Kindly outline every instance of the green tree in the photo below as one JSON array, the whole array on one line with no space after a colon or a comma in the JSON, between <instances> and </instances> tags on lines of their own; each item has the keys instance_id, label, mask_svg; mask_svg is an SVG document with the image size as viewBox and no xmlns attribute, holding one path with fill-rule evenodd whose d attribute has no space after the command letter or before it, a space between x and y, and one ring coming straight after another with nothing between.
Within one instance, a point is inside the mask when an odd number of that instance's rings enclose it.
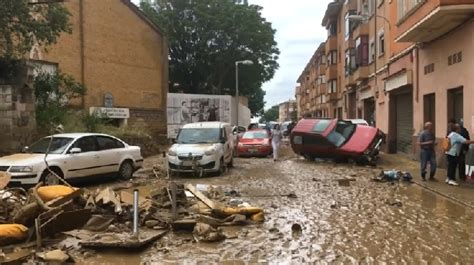
<instances>
[{"instance_id":1,"label":"green tree","mask_svg":"<svg viewBox=\"0 0 474 265\"><path fill-rule=\"evenodd\" d=\"M52 74L44 72L39 74L35 77L34 84L36 103L36 119L38 126L42 129L48 129L52 126L60 124L64 124L69 107L69 103L73 100L85 95L86 89L83 85L75 81L73 77L60 72Z\"/></svg>"},{"instance_id":2,"label":"green tree","mask_svg":"<svg viewBox=\"0 0 474 265\"><path fill-rule=\"evenodd\" d=\"M17 65L16 61L24 56L36 43L43 47L54 44L62 32L71 32L71 26L69 22L70 14L64 6L56 1L50 0L44 0L37 3L33 3L29 0L1 0L0 7L0 76L9 77Z\"/></svg>"},{"instance_id":3,"label":"green tree","mask_svg":"<svg viewBox=\"0 0 474 265\"><path fill-rule=\"evenodd\" d=\"M263 116L260 120L260 122L264 122L277 121L279 117L279 105L274 105L276 106L272 106L270 109L266 110L263 114Z\"/></svg>"},{"instance_id":4,"label":"green tree","mask_svg":"<svg viewBox=\"0 0 474 265\"><path fill-rule=\"evenodd\" d=\"M151 5L149 1L142 1L141 8L153 21L164 28L169 39L170 57L170 91L174 92L235 95L235 62L241 60L252 60L254 65L239 66L239 90L240 94L249 98L249 107L255 116L263 108L265 93L262 89L262 84L272 78L278 66L277 60L279 53L275 39L275 31L270 23L263 18L261 14L262 7L255 5L249 5L247 1L237 0L160 0Z\"/></svg>"}]
</instances>

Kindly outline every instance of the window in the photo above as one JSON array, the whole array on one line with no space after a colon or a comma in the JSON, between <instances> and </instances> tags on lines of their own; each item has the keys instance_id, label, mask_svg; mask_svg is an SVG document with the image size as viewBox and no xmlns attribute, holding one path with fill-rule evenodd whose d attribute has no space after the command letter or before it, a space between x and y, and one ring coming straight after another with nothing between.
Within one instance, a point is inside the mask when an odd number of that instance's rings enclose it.
<instances>
[{"instance_id":1,"label":"window","mask_svg":"<svg viewBox=\"0 0 474 265\"><path fill-rule=\"evenodd\" d=\"M383 32L379 34L379 56L383 55L385 52L385 43L384 32Z\"/></svg>"},{"instance_id":2,"label":"window","mask_svg":"<svg viewBox=\"0 0 474 265\"><path fill-rule=\"evenodd\" d=\"M337 51L335 50L331 51L330 51L327 56L327 61L329 65L332 65L337 64Z\"/></svg>"},{"instance_id":3,"label":"window","mask_svg":"<svg viewBox=\"0 0 474 265\"><path fill-rule=\"evenodd\" d=\"M356 68L356 62L355 49L353 48L349 48L351 49L347 49L345 55L345 74L346 76L351 75Z\"/></svg>"},{"instance_id":4,"label":"window","mask_svg":"<svg viewBox=\"0 0 474 265\"><path fill-rule=\"evenodd\" d=\"M354 10L350 10L346 13L345 18L345 40L348 40L350 35L356 26L357 25L355 21L349 20L348 16L349 17L351 15L355 15L356 13L356 11Z\"/></svg>"},{"instance_id":5,"label":"window","mask_svg":"<svg viewBox=\"0 0 474 265\"><path fill-rule=\"evenodd\" d=\"M362 15L368 15L369 13L369 3L367 3L371 0L362 0L361 6L359 10L360 10Z\"/></svg>"},{"instance_id":6,"label":"window","mask_svg":"<svg viewBox=\"0 0 474 265\"><path fill-rule=\"evenodd\" d=\"M405 18L408 15L416 8L417 8L427 0L398 0L397 3L398 19L401 20Z\"/></svg>"},{"instance_id":7,"label":"window","mask_svg":"<svg viewBox=\"0 0 474 265\"><path fill-rule=\"evenodd\" d=\"M103 136L97 136L97 140L98 144L100 150L107 150L111 149L124 148L124 144L117 140L109 137Z\"/></svg>"},{"instance_id":8,"label":"window","mask_svg":"<svg viewBox=\"0 0 474 265\"><path fill-rule=\"evenodd\" d=\"M451 65L462 62L462 52L460 52L462 51L458 52L449 56L448 57L448 65Z\"/></svg>"},{"instance_id":9,"label":"window","mask_svg":"<svg viewBox=\"0 0 474 265\"><path fill-rule=\"evenodd\" d=\"M326 64L326 55L325 54L321 54L320 60L320 64Z\"/></svg>"},{"instance_id":10,"label":"window","mask_svg":"<svg viewBox=\"0 0 474 265\"><path fill-rule=\"evenodd\" d=\"M369 55L368 36L366 35L362 35L355 40L356 49L355 53L356 59L356 65L355 67L357 68L361 66L367 66L369 61Z\"/></svg>"},{"instance_id":11,"label":"window","mask_svg":"<svg viewBox=\"0 0 474 265\"><path fill-rule=\"evenodd\" d=\"M331 21L328 26L328 37L336 36L337 34L337 21Z\"/></svg>"},{"instance_id":12,"label":"window","mask_svg":"<svg viewBox=\"0 0 474 265\"><path fill-rule=\"evenodd\" d=\"M375 8L375 1L377 0L367 0L368 4L367 2L368 6L368 15L371 16L376 12L374 12Z\"/></svg>"},{"instance_id":13,"label":"window","mask_svg":"<svg viewBox=\"0 0 474 265\"><path fill-rule=\"evenodd\" d=\"M373 62L374 62L375 58L375 43L373 39L370 41L369 56L369 64Z\"/></svg>"},{"instance_id":14,"label":"window","mask_svg":"<svg viewBox=\"0 0 474 265\"><path fill-rule=\"evenodd\" d=\"M327 84L328 84L328 92L331 93L337 93L337 80L335 79L331 80L329 80Z\"/></svg>"},{"instance_id":15,"label":"window","mask_svg":"<svg viewBox=\"0 0 474 265\"><path fill-rule=\"evenodd\" d=\"M98 148L95 136L88 136L79 139L74 143L73 148L80 148L82 153L87 152L98 151Z\"/></svg>"},{"instance_id":16,"label":"window","mask_svg":"<svg viewBox=\"0 0 474 265\"><path fill-rule=\"evenodd\" d=\"M318 133L322 133L328 128L332 121L330 120L320 120L313 126L312 131Z\"/></svg>"},{"instance_id":17,"label":"window","mask_svg":"<svg viewBox=\"0 0 474 265\"><path fill-rule=\"evenodd\" d=\"M424 73L425 75L430 73L434 72L434 63L430 63L432 64L429 64L425 66L424 67Z\"/></svg>"}]
</instances>

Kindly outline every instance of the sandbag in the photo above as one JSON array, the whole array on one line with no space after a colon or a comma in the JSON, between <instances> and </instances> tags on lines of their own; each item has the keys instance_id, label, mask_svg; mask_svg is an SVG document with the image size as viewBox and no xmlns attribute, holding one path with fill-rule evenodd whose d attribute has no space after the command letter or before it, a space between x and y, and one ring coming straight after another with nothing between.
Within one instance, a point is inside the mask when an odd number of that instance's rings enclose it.
<instances>
[{"instance_id":1,"label":"sandbag","mask_svg":"<svg viewBox=\"0 0 474 265\"><path fill-rule=\"evenodd\" d=\"M52 185L50 186L43 186L38 188L37 191L39 197L45 202L47 202L55 199L61 197L68 195L78 189L76 188L72 188L67 186L61 185Z\"/></svg>"},{"instance_id":2,"label":"sandbag","mask_svg":"<svg viewBox=\"0 0 474 265\"><path fill-rule=\"evenodd\" d=\"M9 243L21 240L26 239L28 235L28 228L20 224L0 224L0 244L9 244Z\"/></svg>"}]
</instances>

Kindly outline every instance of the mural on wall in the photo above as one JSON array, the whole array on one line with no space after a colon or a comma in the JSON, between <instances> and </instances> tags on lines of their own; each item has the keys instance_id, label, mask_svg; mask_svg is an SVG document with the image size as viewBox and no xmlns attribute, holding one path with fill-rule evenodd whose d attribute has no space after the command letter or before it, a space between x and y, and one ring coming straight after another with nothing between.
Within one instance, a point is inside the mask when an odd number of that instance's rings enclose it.
<instances>
[{"instance_id":1,"label":"mural on wall","mask_svg":"<svg viewBox=\"0 0 474 265\"><path fill-rule=\"evenodd\" d=\"M170 93L168 96L167 110L168 128L168 138L175 138L180 128L184 125L188 123L212 121L231 122L231 96L194 95L188 94L176 94Z\"/></svg>"}]
</instances>

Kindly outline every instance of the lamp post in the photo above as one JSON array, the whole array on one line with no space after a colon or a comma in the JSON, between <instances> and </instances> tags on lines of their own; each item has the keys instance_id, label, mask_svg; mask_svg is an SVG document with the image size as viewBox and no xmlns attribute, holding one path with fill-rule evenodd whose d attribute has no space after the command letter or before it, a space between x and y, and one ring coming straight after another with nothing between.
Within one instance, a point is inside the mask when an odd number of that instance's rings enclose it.
<instances>
[{"instance_id":1,"label":"lamp post","mask_svg":"<svg viewBox=\"0 0 474 265\"><path fill-rule=\"evenodd\" d=\"M236 84L236 93L237 107L236 113L237 119L236 118L237 133L239 130L239 106L240 102L239 97L239 71L238 73L239 64L246 65L253 65L253 61L249 60L244 60L240 61L236 61L235 64Z\"/></svg>"}]
</instances>

